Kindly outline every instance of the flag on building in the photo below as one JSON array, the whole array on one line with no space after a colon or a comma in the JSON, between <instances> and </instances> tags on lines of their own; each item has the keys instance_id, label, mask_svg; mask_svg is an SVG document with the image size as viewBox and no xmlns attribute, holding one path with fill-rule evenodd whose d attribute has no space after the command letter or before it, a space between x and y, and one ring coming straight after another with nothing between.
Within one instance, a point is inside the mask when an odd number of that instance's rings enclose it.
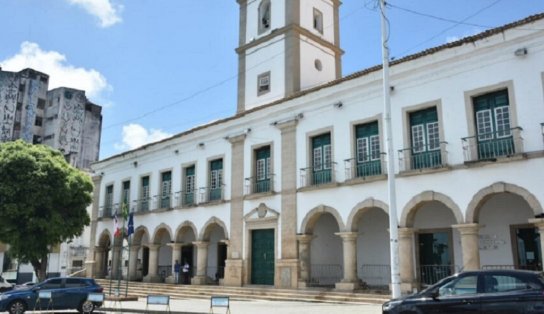
<instances>
[{"instance_id":1,"label":"flag on building","mask_svg":"<svg viewBox=\"0 0 544 314\"><path fill-rule=\"evenodd\" d=\"M121 230L120 230L117 216L117 212L115 212L114 217L114 237L117 237L121 235Z\"/></svg>"},{"instance_id":2,"label":"flag on building","mask_svg":"<svg viewBox=\"0 0 544 314\"><path fill-rule=\"evenodd\" d=\"M133 213L130 213L129 215L128 226L127 235L129 236L134 233L134 226L133 217Z\"/></svg>"}]
</instances>

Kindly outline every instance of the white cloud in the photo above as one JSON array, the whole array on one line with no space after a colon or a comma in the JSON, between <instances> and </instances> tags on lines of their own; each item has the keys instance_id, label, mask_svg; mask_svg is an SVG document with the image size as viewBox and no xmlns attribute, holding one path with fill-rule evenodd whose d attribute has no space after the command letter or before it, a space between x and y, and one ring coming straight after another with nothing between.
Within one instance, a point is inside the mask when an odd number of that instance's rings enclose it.
<instances>
[{"instance_id":1,"label":"white cloud","mask_svg":"<svg viewBox=\"0 0 544 314\"><path fill-rule=\"evenodd\" d=\"M99 98L100 94L106 91L111 91L112 87L108 84L106 79L102 74L95 70L78 67L68 64L66 56L56 51L45 51L40 48L38 44L30 42L23 42L19 53L0 62L0 64L3 70L12 71L16 72L29 67L41 72L47 73L50 77L49 84L49 89L53 89L61 86L74 88L86 91L87 97L94 99Z\"/></svg>"},{"instance_id":2,"label":"white cloud","mask_svg":"<svg viewBox=\"0 0 544 314\"><path fill-rule=\"evenodd\" d=\"M81 7L85 10L90 14L96 16L100 21L100 27L106 28L111 26L122 21L122 18L120 17L120 13L124 7L121 5L116 5L111 2L111 0L65 0L72 4L77 5Z\"/></svg>"},{"instance_id":3,"label":"white cloud","mask_svg":"<svg viewBox=\"0 0 544 314\"><path fill-rule=\"evenodd\" d=\"M153 129L148 130L142 126L138 124L130 124L123 126L122 135L122 143L118 143L114 144L115 149L119 150L134 149L142 146L149 143L161 140L168 137L171 137L172 135L161 130Z\"/></svg>"}]
</instances>

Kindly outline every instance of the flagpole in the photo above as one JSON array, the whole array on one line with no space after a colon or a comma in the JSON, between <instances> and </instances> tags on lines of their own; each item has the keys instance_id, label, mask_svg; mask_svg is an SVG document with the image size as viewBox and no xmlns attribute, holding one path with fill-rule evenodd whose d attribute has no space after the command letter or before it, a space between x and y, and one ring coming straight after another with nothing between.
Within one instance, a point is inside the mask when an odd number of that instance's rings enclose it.
<instances>
[{"instance_id":1,"label":"flagpole","mask_svg":"<svg viewBox=\"0 0 544 314\"><path fill-rule=\"evenodd\" d=\"M127 274L125 292L125 297L129 296L128 295L128 288L130 277L130 268L131 248L131 236L134 232L133 219L133 213L129 213L129 218L127 230L128 246L128 257Z\"/></svg>"}]
</instances>

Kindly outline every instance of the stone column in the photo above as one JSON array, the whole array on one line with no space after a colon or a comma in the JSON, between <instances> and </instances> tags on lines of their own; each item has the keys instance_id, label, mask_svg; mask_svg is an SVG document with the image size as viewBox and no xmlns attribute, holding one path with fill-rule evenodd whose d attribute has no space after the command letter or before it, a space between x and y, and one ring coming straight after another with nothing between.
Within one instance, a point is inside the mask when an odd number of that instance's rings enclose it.
<instances>
[{"instance_id":1,"label":"stone column","mask_svg":"<svg viewBox=\"0 0 544 314\"><path fill-rule=\"evenodd\" d=\"M183 244L181 243L169 243L168 246L172 247L172 264L171 262L172 268L172 275L167 277L166 280L165 278L166 283L181 283L179 282L175 282L175 268L174 270L176 259L180 264L182 263L181 256L181 248ZM181 270L179 276L181 277Z\"/></svg>"},{"instance_id":2,"label":"stone column","mask_svg":"<svg viewBox=\"0 0 544 314\"><path fill-rule=\"evenodd\" d=\"M299 259L299 272L298 287L303 288L307 287L310 281L311 271L311 242L313 235L308 234L305 234L297 236L298 243Z\"/></svg>"},{"instance_id":3,"label":"stone column","mask_svg":"<svg viewBox=\"0 0 544 314\"><path fill-rule=\"evenodd\" d=\"M94 252L96 240L97 225L98 219L99 204L102 176L93 176L92 179L94 188L93 189L93 194L92 207L90 217L90 242L89 251L87 254L87 260L85 261L86 267L86 276L90 278L94 278L103 274L99 272L98 273L94 272L97 271L96 265L101 264L102 260L98 259L96 254Z\"/></svg>"},{"instance_id":4,"label":"stone column","mask_svg":"<svg viewBox=\"0 0 544 314\"><path fill-rule=\"evenodd\" d=\"M463 261L463 270L476 270L480 269L479 241L479 225L475 223L465 224L452 225L452 228L456 229L460 232Z\"/></svg>"},{"instance_id":5,"label":"stone column","mask_svg":"<svg viewBox=\"0 0 544 314\"><path fill-rule=\"evenodd\" d=\"M161 246L156 244L152 244L147 246L149 247L148 275L143 278L144 283L145 282L160 282L161 278L158 274L158 252L160 247Z\"/></svg>"},{"instance_id":6,"label":"stone column","mask_svg":"<svg viewBox=\"0 0 544 314\"><path fill-rule=\"evenodd\" d=\"M228 286L242 286L242 275L243 271L242 254L243 232L243 207L244 157L244 142L247 134L243 134L233 137L229 137L228 140L231 144L231 179L230 184L231 188L230 215L230 244L227 256L224 283Z\"/></svg>"},{"instance_id":7,"label":"stone column","mask_svg":"<svg viewBox=\"0 0 544 314\"><path fill-rule=\"evenodd\" d=\"M292 120L276 124L276 126L281 132L281 169L277 169L281 172L281 213L280 217L281 229L281 257L277 262L276 268L277 272L276 286L282 288L296 288L300 281L298 277L299 272L298 267L300 266L297 245L297 202L296 195L297 191L296 144L296 129L298 122L297 118Z\"/></svg>"},{"instance_id":8,"label":"stone column","mask_svg":"<svg viewBox=\"0 0 544 314\"><path fill-rule=\"evenodd\" d=\"M207 282L207 276L206 271L207 273L208 252L208 248L209 242L198 241L193 243L197 248L197 263L196 276L191 279L191 284L196 285L205 285Z\"/></svg>"},{"instance_id":9,"label":"stone column","mask_svg":"<svg viewBox=\"0 0 544 314\"><path fill-rule=\"evenodd\" d=\"M343 265L344 270L343 275L344 277L341 282L335 284L337 290L347 290L352 291L358 288L357 267L356 248L357 232L338 232L340 233L334 233L342 238L343 248Z\"/></svg>"},{"instance_id":10,"label":"stone column","mask_svg":"<svg viewBox=\"0 0 544 314\"><path fill-rule=\"evenodd\" d=\"M416 286L415 278L414 273L414 236L415 230L412 228L398 228L399 254L399 264L401 284L401 291L404 293L411 293Z\"/></svg>"},{"instance_id":11,"label":"stone column","mask_svg":"<svg viewBox=\"0 0 544 314\"><path fill-rule=\"evenodd\" d=\"M111 272L110 274L111 278L116 279L120 278L122 275L121 262L122 264L122 257L121 253L122 249L120 242L119 244L115 244L112 248L112 257L111 268Z\"/></svg>"},{"instance_id":12,"label":"stone column","mask_svg":"<svg viewBox=\"0 0 544 314\"><path fill-rule=\"evenodd\" d=\"M128 270L128 280L131 281L137 280L137 265L138 255L140 247L139 245L131 245L130 248L129 260L128 265L129 263Z\"/></svg>"},{"instance_id":13,"label":"stone column","mask_svg":"<svg viewBox=\"0 0 544 314\"><path fill-rule=\"evenodd\" d=\"M93 267L92 275L96 278L103 278L104 270L104 252L105 250L101 247L96 246L94 249L94 257L92 262L93 263L88 265L92 267Z\"/></svg>"},{"instance_id":14,"label":"stone column","mask_svg":"<svg viewBox=\"0 0 544 314\"><path fill-rule=\"evenodd\" d=\"M544 250L544 219L540 218L536 218L534 219L529 219L529 223L534 224L536 228L537 227L540 234L540 240L541 254L540 260L542 261L544 260L544 256L541 256L544 255L541 250Z\"/></svg>"}]
</instances>

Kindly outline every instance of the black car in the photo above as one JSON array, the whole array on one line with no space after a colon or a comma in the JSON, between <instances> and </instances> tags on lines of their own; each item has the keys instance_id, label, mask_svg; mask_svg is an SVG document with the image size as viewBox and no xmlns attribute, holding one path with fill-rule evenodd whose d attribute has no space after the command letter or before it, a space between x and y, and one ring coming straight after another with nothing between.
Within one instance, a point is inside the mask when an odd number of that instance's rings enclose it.
<instances>
[{"instance_id":1,"label":"black car","mask_svg":"<svg viewBox=\"0 0 544 314\"><path fill-rule=\"evenodd\" d=\"M529 314L544 313L544 278L541 272L514 270L483 270L481 271L467 271L448 277L420 292L403 298L391 300L383 304L382 309L383 314L458 313Z\"/></svg>"},{"instance_id":2,"label":"black car","mask_svg":"<svg viewBox=\"0 0 544 314\"><path fill-rule=\"evenodd\" d=\"M0 294L0 312L8 311L11 314L20 314L28 310L57 310L76 309L82 313L90 313L97 307L101 306L103 302L90 300L88 299L89 294L102 294L103 288L90 278L81 278L69 277L67 278L54 278L48 279L41 283L24 288L13 290Z\"/></svg>"}]
</instances>

